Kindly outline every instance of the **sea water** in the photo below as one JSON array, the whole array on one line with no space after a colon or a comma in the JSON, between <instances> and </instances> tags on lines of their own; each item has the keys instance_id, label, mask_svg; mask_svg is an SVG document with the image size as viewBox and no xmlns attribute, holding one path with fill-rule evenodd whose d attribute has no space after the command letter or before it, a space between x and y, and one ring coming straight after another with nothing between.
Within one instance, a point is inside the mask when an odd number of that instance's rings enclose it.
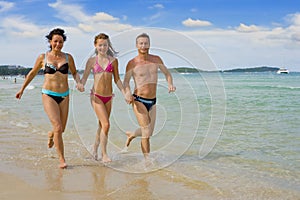
<instances>
[{"instance_id":1,"label":"sea water","mask_svg":"<svg viewBox=\"0 0 300 200\"><path fill-rule=\"evenodd\" d=\"M143 173L155 171L185 184L204 183L213 188L216 194L231 196L235 198L251 199L272 198L277 195L279 199L295 199L299 197L300 177L300 73L279 74L271 73L207 73L173 74L174 83L177 88L176 93L168 93L168 87L163 75L159 75L157 98L157 115L156 126L151 141L151 153L153 160L153 164L147 172L140 164L142 157L139 138L134 139L127 154L120 154L126 140L125 132L135 130L138 126L131 106L127 105L119 90L114 86L113 106L110 118L111 126L109 133L108 153L114 161L109 167L119 171L134 173ZM14 96L21 86L24 79L17 77L17 84L11 79L0 80L0 92L1 160L20 159L38 163L39 155L30 148L26 149L26 154L16 150L16 146L22 147L22 142L27 141L38 143L37 136L46 136L51 127L44 111L41 99L41 88L44 76L37 76L26 89L21 100L16 100ZM91 151L94 140L98 122L90 104L89 95L92 84L92 77L88 80L85 92L81 93L75 90L73 78L69 78L71 93L69 119L65 135L65 141L72 142L72 137L68 137L69 132L75 133L80 138L80 142L76 141L74 145ZM79 147L69 150L80 157Z\"/></svg>"}]
</instances>

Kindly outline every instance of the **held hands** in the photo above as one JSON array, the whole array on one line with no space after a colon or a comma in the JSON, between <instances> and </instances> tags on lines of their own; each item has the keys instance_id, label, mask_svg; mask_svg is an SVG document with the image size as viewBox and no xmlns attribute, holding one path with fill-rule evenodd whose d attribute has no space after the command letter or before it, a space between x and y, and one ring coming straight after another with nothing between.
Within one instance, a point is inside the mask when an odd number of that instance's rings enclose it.
<instances>
[{"instance_id":1,"label":"held hands","mask_svg":"<svg viewBox=\"0 0 300 200\"><path fill-rule=\"evenodd\" d=\"M83 92L85 91L84 87L82 83L77 83L76 87L78 91Z\"/></svg>"},{"instance_id":2,"label":"held hands","mask_svg":"<svg viewBox=\"0 0 300 200\"><path fill-rule=\"evenodd\" d=\"M125 102L126 100L127 104L131 104L133 101L133 97L131 93L129 92L128 92L124 95L125 99Z\"/></svg>"}]
</instances>

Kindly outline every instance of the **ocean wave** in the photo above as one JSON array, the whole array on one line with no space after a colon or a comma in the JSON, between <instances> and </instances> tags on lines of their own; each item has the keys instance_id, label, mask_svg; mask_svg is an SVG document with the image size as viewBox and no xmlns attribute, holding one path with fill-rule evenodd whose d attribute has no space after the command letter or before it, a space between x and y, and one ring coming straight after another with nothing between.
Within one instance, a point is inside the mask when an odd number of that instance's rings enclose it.
<instances>
[{"instance_id":1,"label":"ocean wave","mask_svg":"<svg viewBox=\"0 0 300 200\"><path fill-rule=\"evenodd\" d=\"M11 125L23 128L28 128L29 127L29 123L28 122L24 122L10 121L10 123Z\"/></svg>"},{"instance_id":2,"label":"ocean wave","mask_svg":"<svg viewBox=\"0 0 300 200\"><path fill-rule=\"evenodd\" d=\"M28 90L33 90L35 87L36 86L30 85L29 85L25 88Z\"/></svg>"},{"instance_id":3,"label":"ocean wave","mask_svg":"<svg viewBox=\"0 0 300 200\"><path fill-rule=\"evenodd\" d=\"M283 89L287 90L285 89L292 90L300 90L300 87L292 86L277 85L271 86L265 85L267 86L248 86L249 88L258 89Z\"/></svg>"},{"instance_id":4,"label":"ocean wave","mask_svg":"<svg viewBox=\"0 0 300 200\"><path fill-rule=\"evenodd\" d=\"M2 110L0 110L0 114L1 116L8 115L8 111Z\"/></svg>"}]
</instances>

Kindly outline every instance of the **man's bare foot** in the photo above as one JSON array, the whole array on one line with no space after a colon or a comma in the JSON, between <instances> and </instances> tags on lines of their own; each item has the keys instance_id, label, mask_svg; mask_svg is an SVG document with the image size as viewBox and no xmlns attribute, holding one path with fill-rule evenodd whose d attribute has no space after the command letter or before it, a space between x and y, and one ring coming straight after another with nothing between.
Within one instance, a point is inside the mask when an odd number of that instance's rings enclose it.
<instances>
[{"instance_id":1,"label":"man's bare foot","mask_svg":"<svg viewBox=\"0 0 300 200\"><path fill-rule=\"evenodd\" d=\"M64 169L66 169L67 168L67 164L65 163L61 163L59 166L59 168Z\"/></svg>"},{"instance_id":2,"label":"man's bare foot","mask_svg":"<svg viewBox=\"0 0 300 200\"><path fill-rule=\"evenodd\" d=\"M102 160L103 163L108 163L112 161L107 155L103 155Z\"/></svg>"},{"instance_id":3,"label":"man's bare foot","mask_svg":"<svg viewBox=\"0 0 300 200\"><path fill-rule=\"evenodd\" d=\"M54 145L53 136L54 138L54 133L50 131L48 133L48 148L52 148Z\"/></svg>"},{"instance_id":4,"label":"man's bare foot","mask_svg":"<svg viewBox=\"0 0 300 200\"><path fill-rule=\"evenodd\" d=\"M125 145L125 147L128 147L133 139L135 138L134 134L130 132L126 132L127 138Z\"/></svg>"},{"instance_id":5,"label":"man's bare foot","mask_svg":"<svg viewBox=\"0 0 300 200\"><path fill-rule=\"evenodd\" d=\"M128 147L125 146L121 151L121 153L127 153L128 151Z\"/></svg>"},{"instance_id":6,"label":"man's bare foot","mask_svg":"<svg viewBox=\"0 0 300 200\"><path fill-rule=\"evenodd\" d=\"M154 160L156 159L152 158L148 157L150 156L146 156L144 161L145 169L146 169L150 168L154 166Z\"/></svg>"}]
</instances>

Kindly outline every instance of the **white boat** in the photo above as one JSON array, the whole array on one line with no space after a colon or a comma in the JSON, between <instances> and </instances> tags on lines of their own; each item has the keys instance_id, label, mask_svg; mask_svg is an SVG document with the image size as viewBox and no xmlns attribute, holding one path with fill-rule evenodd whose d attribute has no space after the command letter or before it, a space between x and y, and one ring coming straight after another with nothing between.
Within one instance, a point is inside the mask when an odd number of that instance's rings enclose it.
<instances>
[{"instance_id":1,"label":"white boat","mask_svg":"<svg viewBox=\"0 0 300 200\"><path fill-rule=\"evenodd\" d=\"M287 74L290 72L285 68L280 68L277 72L277 74Z\"/></svg>"}]
</instances>

